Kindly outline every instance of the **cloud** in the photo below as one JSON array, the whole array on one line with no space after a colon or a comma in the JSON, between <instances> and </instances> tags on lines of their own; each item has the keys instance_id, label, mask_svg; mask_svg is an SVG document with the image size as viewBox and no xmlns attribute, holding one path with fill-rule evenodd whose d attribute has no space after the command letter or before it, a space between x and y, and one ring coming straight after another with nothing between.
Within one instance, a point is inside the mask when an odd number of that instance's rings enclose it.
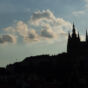
<instances>
[{"instance_id":1,"label":"cloud","mask_svg":"<svg viewBox=\"0 0 88 88\"><path fill-rule=\"evenodd\" d=\"M88 8L88 0L84 0L85 2L85 8Z\"/></svg>"},{"instance_id":2,"label":"cloud","mask_svg":"<svg viewBox=\"0 0 88 88\"><path fill-rule=\"evenodd\" d=\"M49 38L55 38L56 36L56 35L50 26L51 25L44 25L46 26L42 26L41 35L42 37Z\"/></svg>"},{"instance_id":3,"label":"cloud","mask_svg":"<svg viewBox=\"0 0 88 88\"><path fill-rule=\"evenodd\" d=\"M67 21L66 22L63 18L59 18L54 15L53 12L48 9L49 10L38 11L34 12L30 19L30 24L37 26L40 26L45 24L49 24L53 26L63 26L67 27L68 26L69 28L69 25L71 29L71 23Z\"/></svg>"},{"instance_id":4,"label":"cloud","mask_svg":"<svg viewBox=\"0 0 88 88\"><path fill-rule=\"evenodd\" d=\"M18 36L18 39L22 40L21 42L28 41L26 42L35 41L39 40L38 37L39 36L37 32L35 32L37 31L31 28L28 28L28 24L24 23L23 21L19 21L13 26L12 26L5 28L4 29L5 32ZM20 40L18 40L18 41L19 41Z\"/></svg>"},{"instance_id":5,"label":"cloud","mask_svg":"<svg viewBox=\"0 0 88 88\"><path fill-rule=\"evenodd\" d=\"M37 27L41 27L41 36L47 38L57 38L54 36L59 36L59 34L63 34L69 30L71 30L72 26L70 22L66 21L62 18L59 18L54 15L53 12L52 12L48 9L49 10L38 11L34 12L30 19L30 24Z\"/></svg>"},{"instance_id":6,"label":"cloud","mask_svg":"<svg viewBox=\"0 0 88 88\"><path fill-rule=\"evenodd\" d=\"M31 17L30 21L32 24L36 24L37 25L42 21L55 21L55 17L53 13L48 9L49 10L38 11L34 12L32 16Z\"/></svg>"},{"instance_id":7,"label":"cloud","mask_svg":"<svg viewBox=\"0 0 88 88\"><path fill-rule=\"evenodd\" d=\"M28 33L26 37L24 38L26 42L35 41L39 41L39 36L37 32L33 29L31 29Z\"/></svg>"},{"instance_id":8,"label":"cloud","mask_svg":"<svg viewBox=\"0 0 88 88\"><path fill-rule=\"evenodd\" d=\"M48 9L49 10L38 11L34 12L30 18L31 19L27 22L20 21L16 22L17 23L13 25L6 28L3 28L4 34L8 35L9 34L15 36L13 35L17 36L17 41L25 42L29 42L29 43L37 41L47 40L47 38L49 43L49 39L51 40L52 38L52 42L54 40L60 39L61 41L60 37L61 38L64 37L68 36L66 34L68 30L71 30L72 26L70 22L63 19L64 18L59 18L54 15L53 12ZM63 40L64 38L62 40L63 42Z\"/></svg>"},{"instance_id":9,"label":"cloud","mask_svg":"<svg viewBox=\"0 0 88 88\"><path fill-rule=\"evenodd\" d=\"M11 43L16 43L16 37L10 34L6 35L0 35L0 44Z\"/></svg>"},{"instance_id":10,"label":"cloud","mask_svg":"<svg viewBox=\"0 0 88 88\"><path fill-rule=\"evenodd\" d=\"M16 32L17 32L23 37L25 37L27 35L28 31L28 25L22 21L18 21L16 25L16 29L15 27Z\"/></svg>"},{"instance_id":11,"label":"cloud","mask_svg":"<svg viewBox=\"0 0 88 88\"><path fill-rule=\"evenodd\" d=\"M73 11L72 13L74 16L78 16L87 14L88 12L88 0L83 0L85 4L84 3L83 9L77 11Z\"/></svg>"},{"instance_id":12,"label":"cloud","mask_svg":"<svg viewBox=\"0 0 88 88\"><path fill-rule=\"evenodd\" d=\"M73 15L77 16L85 14L85 11L76 11L72 12Z\"/></svg>"},{"instance_id":13,"label":"cloud","mask_svg":"<svg viewBox=\"0 0 88 88\"><path fill-rule=\"evenodd\" d=\"M4 31L11 34L17 34L21 36L22 37L26 36L28 32L28 25L22 21L18 21L17 23L12 26L6 27L8 28L3 28L3 32Z\"/></svg>"}]
</instances>

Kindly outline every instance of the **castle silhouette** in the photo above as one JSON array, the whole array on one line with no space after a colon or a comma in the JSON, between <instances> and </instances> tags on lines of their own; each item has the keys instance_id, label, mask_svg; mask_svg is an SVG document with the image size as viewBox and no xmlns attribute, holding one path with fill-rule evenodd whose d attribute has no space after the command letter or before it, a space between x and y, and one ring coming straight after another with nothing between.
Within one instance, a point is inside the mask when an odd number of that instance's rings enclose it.
<instances>
[{"instance_id":1,"label":"castle silhouette","mask_svg":"<svg viewBox=\"0 0 88 88\"><path fill-rule=\"evenodd\" d=\"M77 35L74 23L73 24L72 34L68 33L68 38L67 49L67 53L73 54L76 55L81 54L85 55L83 54L87 55L88 53L88 35L86 30L86 36L85 41L81 41L80 38L79 32Z\"/></svg>"}]
</instances>

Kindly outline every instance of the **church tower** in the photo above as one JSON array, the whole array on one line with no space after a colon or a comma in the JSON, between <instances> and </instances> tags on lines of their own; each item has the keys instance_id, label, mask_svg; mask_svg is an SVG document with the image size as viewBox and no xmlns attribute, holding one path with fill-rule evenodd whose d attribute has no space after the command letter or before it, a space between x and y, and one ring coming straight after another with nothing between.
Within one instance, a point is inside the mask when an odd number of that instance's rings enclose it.
<instances>
[{"instance_id":1,"label":"church tower","mask_svg":"<svg viewBox=\"0 0 88 88\"><path fill-rule=\"evenodd\" d=\"M76 31L75 26L73 22L72 34L68 33L68 38L67 49L67 53L71 54L72 55L76 55L74 56L82 54L80 55L87 55L88 57L88 34L86 29L86 34L85 41L81 41L80 38L79 31L77 35Z\"/></svg>"},{"instance_id":2,"label":"church tower","mask_svg":"<svg viewBox=\"0 0 88 88\"><path fill-rule=\"evenodd\" d=\"M74 23L73 22L72 34L71 36L69 32L68 35L68 37L67 50L68 53L72 53L76 54L78 52L79 48L80 41L80 37L79 32L77 36L76 31Z\"/></svg>"}]
</instances>

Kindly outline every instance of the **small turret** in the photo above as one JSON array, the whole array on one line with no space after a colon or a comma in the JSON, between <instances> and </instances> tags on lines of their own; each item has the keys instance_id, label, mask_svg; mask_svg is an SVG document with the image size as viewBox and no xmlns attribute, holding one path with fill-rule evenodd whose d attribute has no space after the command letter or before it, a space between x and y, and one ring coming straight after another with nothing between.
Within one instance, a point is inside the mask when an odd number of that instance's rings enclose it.
<instances>
[{"instance_id":1,"label":"small turret","mask_svg":"<svg viewBox=\"0 0 88 88\"><path fill-rule=\"evenodd\" d=\"M80 42L80 36L78 31L78 39Z\"/></svg>"},{"instance_id":2,"label":"small turret","mask_svg":"<svg viewBox=\"0 0 88 88\"><path fill-rule=\"evenodd\" d=\"M87 29L86 32L86 42L88 42L88 38Z\"/></svg>"},{"instance_id":3,"label":"small turret","mask_svg":"<svg viewBox=\"0 0 88 88\"><path fill-rule=\"evenodd\" d=\"M76 34L75 26L73 22L72 36L71 36L69 32L68 34L68 39L67 48L67 52L70 53L77 54L79 50L80 46L80 36L78 31L78 34Z\"/></svg>"},{"instance_id":4,"label":"small turret","mask_svg":"<svg viewBox=\"0 0 88 88\"><path fill-rule=\"evenodd\" d=\"M68 39L70 39L71 38L70 33L69 31L68 33Z\"/></svg>"},{"instance_id":5,"label":"small turret","mask_svg":"<svg viewBox=\"0 0 88 88\"><path fill-rule=\"evenodd\" d=\"M68 33L68 39L67 48L67 52L69 52L69 50L70 44L69 46L71 38L70 33L69 31Z\"/></svg>"}]
</instances>

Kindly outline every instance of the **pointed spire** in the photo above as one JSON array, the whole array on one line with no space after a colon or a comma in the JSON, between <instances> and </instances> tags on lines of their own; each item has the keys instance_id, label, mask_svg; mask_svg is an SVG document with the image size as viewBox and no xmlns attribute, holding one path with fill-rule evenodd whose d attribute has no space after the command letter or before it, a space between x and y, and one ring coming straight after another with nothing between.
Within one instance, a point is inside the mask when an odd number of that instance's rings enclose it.
<instances>
[{"instance_id":1,"label":"pointed spire","mask_svg":"<svg viewBox=\"0 0 88 88\"><path fill-rule=\"evenodd\" d=\"M73 22L73 27L72 34L72 38L76 39L75 38L77 37L75 27L74 23Z\"/></svg>"},{"instance_id":2,"label":"pointed spire","mask_svg":"<svg viewBox=\"0 0 88 88\"><path fill-rule=\"evenodd\" d=\"M73 29L75 29L75 26L73 21Z\"/></svg>"},{"instance_id":3,"label":"pointed spire","mask_svg":"<svg viewBox=\"0 0 88 88\"><path fill-rule=\"evenodd\" d=\"M75 31L75 26L73 21L73 34L77 33Z\"/></svg>"}]
</instances>

